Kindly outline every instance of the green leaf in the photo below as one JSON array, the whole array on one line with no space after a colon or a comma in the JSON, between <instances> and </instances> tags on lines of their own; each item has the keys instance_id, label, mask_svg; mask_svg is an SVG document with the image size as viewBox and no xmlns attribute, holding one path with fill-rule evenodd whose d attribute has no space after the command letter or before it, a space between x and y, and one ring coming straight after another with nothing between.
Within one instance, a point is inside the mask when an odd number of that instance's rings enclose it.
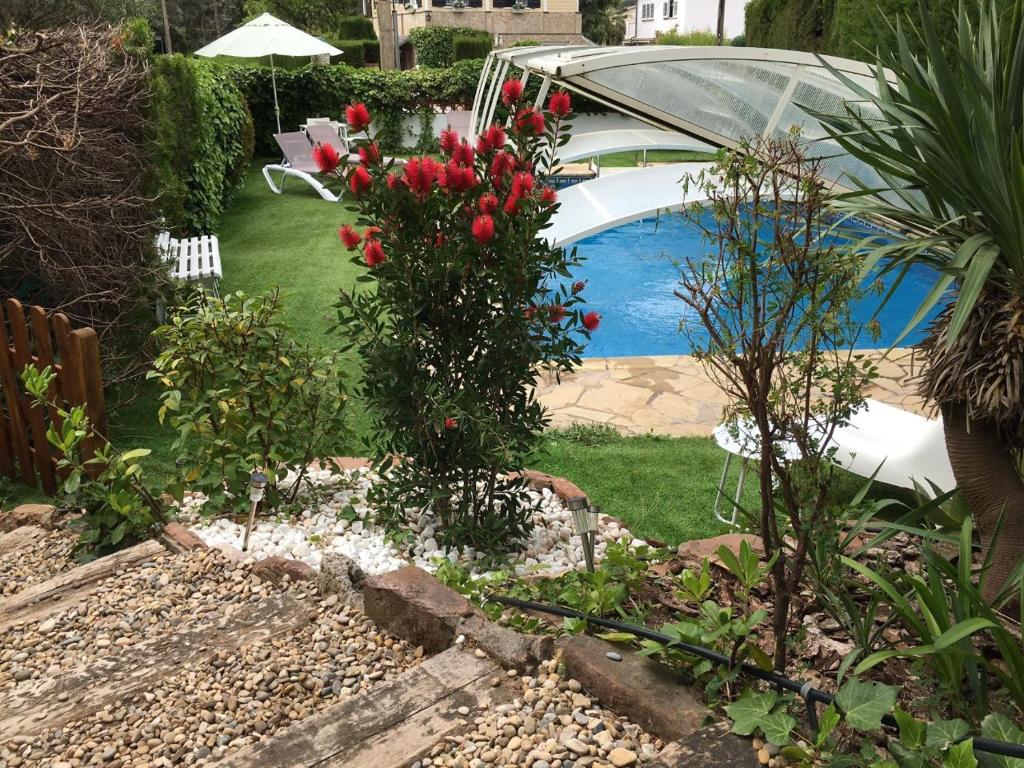
<instances>
[{"instance_id":1,"label":"green leaf","mask_svg":"<svg viewBox=\"0 0 1024 768\"><path fill-rule=\"evenodd\" d=\"M739 735L753 735L767 717L772 713L777 702L777 694L774 690L760 693L748 693L732 704L725 707L726 713L733 722L732 731Z\"/></svg>"},{"instance_id":2,"label":"green leaf","mask_svg":"<svg viewBox=\"0 0 1024 768\"><path fill-rule=\"evenodd\" d=\"M786 745L790 742L790 735L797 722L794 718L783 710L769 714L761 720L760 727L765 738L770 742L780 747Z\"/></svg>"},{"instance_id":3,"label":"green leaf","mask_svg":"<svg viewBox=\"0 0 1024 768\"><path fill-rule=\"evenodd\" d=\"M950 748L943 760L943 768L977 768L978 762L973 753L973 739L968 739Z\"/></svg>"},{"instance_id":4,"label":"green leaf","mask_svg":"<svg viewBox=\"0 0 1024 768\"><path fill-rule=\"evenodd\" d=\"M926 746L935 748L944 749L962 739L968 734L969 728L965 721L958 719L938 720L927 725Z\"/></svg>"},{"instance_id":5,"label":"green leaf","mask_svg":"<svg viewBox=\"0 0 1024 768\"><path fill-rule=\"evenodd\" d=\"M982 720L981 731L984 737L1016 744L1024 743L1024 732L1006 717L997 713L991 713ZM1002 756L993 756L995 764L1003 768L1024 768L1024 759Z\"/></svg>"},{"instance_id":6,"label":"green leaf","mask_svg":"<svg viewBox=\"0 0 1024 768\"><path fill-rule=\"evenodd\" d=\"M816 745L820 747L825 743L827 739L838 725L841 719L840 715L836 708L834 703L827 706L822 712L819 717L819 725L818 734L816 740Z\"/></svg>"},{"instance_id":7,"label":"green leaf","mask_svg":"<svg viewBox=\"0 0 1024 768\"><path fill-rule=\"evenodd\" d=\"M927 725L924 721L918 720L901 708L896 707L893 713L895 719L899 727L899 739L905 746L915 749L924 745L926 735Z\"/></svg>"},{"instance_id":8,"label":"green leaf","mask_svg":"<svg viewBox=\"0 0 1024 768\"><path fill-rule=\"evenodd\" d=\"M881 728L881 718L891 711L896 701L896 688L871 681L862 681L852 677L841 687L836 696L836 705L844 713L847 724L860 731L873 731Z\"/></svg>"},{"instance_id":9,"label":"green leaf","mask_svg":"<svg viewBox=\"0 0 1024 768\"><path fill-rule=\"evenodd\" d=\"M599 634L596 636L609 642L618 643L631 643L637 638L633 634L626 632L609 632Z\"/></svg>"},{"instance_id":10,"label":"green leaf","mask_svg":"<svg viewBox=\"0 0 1024 768\"><path fill-rule=\"evenodd\" d=\"M151 450L144 448L138 448L136 449L130 450L122 454L120 458L123 462L127 463L140 458L143 458L151 454Z\"/></svg>"}]
</instances>

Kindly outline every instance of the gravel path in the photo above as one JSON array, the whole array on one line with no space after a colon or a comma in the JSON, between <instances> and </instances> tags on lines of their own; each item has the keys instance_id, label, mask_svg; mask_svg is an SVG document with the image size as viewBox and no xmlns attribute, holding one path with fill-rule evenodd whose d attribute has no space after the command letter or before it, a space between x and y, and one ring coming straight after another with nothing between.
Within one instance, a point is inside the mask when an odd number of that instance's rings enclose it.
<instances>
[{"instance_id":1,"label":"gravel path","mask_svg":"<svg viewBox=\"0 0 1024 768\"><path fill-rule=\"evenodd\" d=\"M65 529L60 529L49 532L37 541L16 551L0 556L0 598L10 596L34 584L51 578L58 573L65 571L77 565L72 556L72 550L78 537L76 532Z\"/></svg>"},{"instance_id":2,"label":"gravel path","mask_svg":"<svg viewBox=\"0 0 1024 768\"><path fill-rule=\"evenodd\" d=\"M556 658L542 664L536 677L527 676L520 678L521 694L510 703L479 712L459 711L474 725L470 733L449 739L435 746L429 757L412 764L411 768L444 767L463 768L583 768L587 766L624 768L654 759L662 747L662 743L633 724L602 708L583 692L578 681L564 678L558 673L559 663Z\"/></svg>"},{"instance_id":3,"label":"gravel path","mask_svg":"<svg viewBox=\"0 0 1024 768\"><path fill-rule=\"evenodd\" d=\"M163 556L110 578L77 607L25 628L12 629L0 636L0 697L19 682L33 678L57 679L64 670L86 668L91 660L146 641L182 632L198 624L214 626L236 611L251 610L256 603L280 592L307 603L317 618L286 634L245 644L238 650L220 650L203 665L187 665L141 693L31 739L17 738L0 746L0 765L69 767L100 765L112 768L203 764L262 738L348 696L358 694L418 663L423 651L382 632L358 610L332 596L322 601L310 583L275 585L254 575L247 564L236 564L213 550Z\"/></svg>"}]
</instances>

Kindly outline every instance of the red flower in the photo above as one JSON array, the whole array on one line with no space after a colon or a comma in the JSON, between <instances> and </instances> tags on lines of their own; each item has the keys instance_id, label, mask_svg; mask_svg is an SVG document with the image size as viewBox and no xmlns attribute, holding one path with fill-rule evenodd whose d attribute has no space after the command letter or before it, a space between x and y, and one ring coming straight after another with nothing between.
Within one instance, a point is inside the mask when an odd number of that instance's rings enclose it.
<instances>
[{"instance_id":1,"label":"red flower","mask_svg":"<svg viewBox=\"0 0 1024 768\"><path fill-rule=\"evenodd\" d=\"M518 213L519 209L520 198L513 194L507 198L503 206L504 213L511 215Z\"/></svg>"},{"instance_id":2,"label":"red flower","mask_svg":"<svg viewBox=\"0 0 1024 768\"><path fill-rule=\"evenodd\" d=\"M373 268L386 261L387 259L380 241L368 237L363 250L364 260L368 267Z\"/></svg>"},{"instance_id":3,"label":"red flower","mask_svg":"<svg viewBox=\"0 0 1024 768\"><path fill-rule=\"evenodd\" d=\"M540 200L547 205L553 205L557 200L557 194L556 190L546 185L542 190Z\"/></svg>"},{"instance_id":4,"label":"red flower","mask_svg":"<svg viewBox=\"0 0 1024 768\"><path fill-rule=\"evenodd\" d=\"M584 281L578 281L573 283L572 287L572 291L573 295L577 295L585 288L586 284Z\"/></svg>"},{"instance_id":5,"label":"red flower","mask_svg":"<svg viewBox=\"0 0 1024 768\"><path fill-rule=\"evenodd\" d=\"M593 332L599 327L601 318L597 312L592 311L585 314L582 321L585 328L589 331Z\"/></svg>"},{"instance_id":6,"label":"red flower","mask_svg":"<svg viewBox=\"0 0 1024 768\"><path fill-rule=\"evenodd\" d=\"M454 418L450 417L446 417L444 421L444 428L447 430L455 429L458 425L458 421Z\"/></svg>"},{"instance_id":7,"label":"red flower","mask_svg":"<svg viewBox=\"0 0 1024 768\"><path fill-rule=\"evenodd\" d=\"M347 224L339 229L338 234L348 251L354 250L359 244L362 238L354 229L351 225Z\"/></svg>"},{"instance_id":8,"label":"red flower","mask_svg":"<svg viewBox=\"0 0 1024 768\"><path fill-rule=\"evenodd\" d=\"M486 193L488 194L481 195L478 201L478 206L481 213L487 214L491 214L495 213L499 206L499 202L496 196L491 193Z\"/></svg>"},{"instance_id":9,"label":"red flower","mask_svg":"<svg viewBox=\"0 0 1024 768\"><path fill-rule=\"evenodd\" d=\"M436 179L441 166L429 156L411 158L406 164L405 175L405 182L413 192L421 198L425 198L429 194Z\"/></svg>"},{"instance_id":10,"label":"red flower","mask_svg":"<svg viewBox=\"0 0 1024 768\"><path fill-rule=\"evenodd\" d=\"M434 243L435 247L440 248L446 241L444 234L440 232L436 232Z\"/></svg>"},{"instance_id":11,"label":"red flower","mask_svg":"<svg viewBox=\"0 0 1024 768\"><path fill-rule=\"evenodd\" d=\"M464 141L456 145L452 152L452 160L461 165L469 166L473 164L475 155L473 148L468 143Z\"/></svg>"},{"instance_id":12,"label":"red flower","mask_svg":"<svg viewBox=\"0 0 1024 768\"><path fill-rule=\"evenodd\" d=\"M503 103L507 106L511 106L518 102L522 97L524 88L521 79L510 78L503 83L501 96Z\"/></svg>"},{"instance_id":13,"label":"red flower","mask_svg":"<svg viewBox=\"0 0 1024 768\"><path fill-rule=\"evenodd\" d=\"M507 152L500 152L494 156L491 163L490 170L492 180L495 184L499 184L504 175L513 171L516 166L516 161L513 155Z\"/></svg>"},{"instance_id":14,"label":"red flower","mask_svg":"<svg viewBox=\"0 0 1024 768\"><path fill-rule=\"evenodd\" d=\"M476 149L481 154L488 152L502 149L505 145L507 138L504 129L500 126L495 124L488 127L478 138Z\"/></svg>"},{"instance_id":15,"label":"red flower","mask_svg":"<svg viewBox=\"0 0 1024 768\"><path fill-rule=\"evenodd\" d=\"M527 195L533 190L534 184L534 178L531 173L523 172L517 172L512 181L511 194L516 197L522 197Z\"/></svg>"},{"instance_id":16,"label":"red flower","mask_svg":"<svg viewBox=\"0 0 1024 768\"><path fill-rule=\"evenodd\" d=\"M358 166L353 168L349 175L349 186L352 193L357 197L367 190L371 186L372 180L366 168Z\"/></svg>"},{"instance_id":17,"label":"red flower","mask_svg":"<svg viewBox=\"0 0 1024 768\"><path fill-rule=\"evenodd\" d=\"M364 146L358 147L358 152L361 164L368 167L380 164L381 160L381 156L379 148L376 143L372 142Z\"/></svg>"},{"instance_id":18,"label":"red flower","mask_svg":"<svg viewBox=\"0 0 1024 768\"><path fill-rule=\"evenodd\" d=\"M371 121L371 117L367 108L362 102L347 106L346 109L346 119L351 130L355 132L360 132L365 130L369 125Z\"/></svg>"},{"instance_id":19,"label":"red flower","mask_svg":"<svg viewBox=\"0 0 1024 768\"><path fill-rule=\"evenodd\" d=\"M516 122L517 128L523 131L529 131L539 135L543 133L545 129L545 121L543 115L531 107L520 110L516 116Z\"/></svg>"},{"instance_id":20,"label":"red flower","mask_svg":"<svg viewBox=\"0 0 1024 768\"><path fill-rule=\"evenodd\" d=\"M399 180L397 176L392 173L388 173L385 180L388 188L393 190L398 186Z\"/></svg>"},{"instance_id":21,"label":"red flower","mask_svg":"<svg viewBox=\"0 0 1024 768\"><path fill-rule=\"evenodd\" d=\"M473 236L479 244L484 244L490 241L494 235L494 219L489 215L484 214L478 216L473 220L472 227L472 232Z\"/></svg>"},{"instance_id":22,"label":"red flower","mask_svg":"<svg viewBox=\"0 0 1024 768\"><path fill-rule=\"evenodd\" d=\"M559 304L555 304L548 307L548 315L550 323L557 323L564 319L566 315L565 307Z\"/></svg>"},{"instance_id":23,"label":"red flower","mask_svg":"<svg viewBox=\"0 0 1024 768\"><path fill-rule=\"evenodd\" d=\"M324 145L319 143L312 149L312 157L318 168L323 173L329 173L335 170L340 163L340 156L336 149L330 144Z\"/></svg>"},{"instance_id":24,"label":"red flower","mask_svg":"<svg viewBox=\"0 0 1024 768\"><path fill-rule=\"evenodd\" d=\"M532 320L536 314L538 309L535 305L529 305L524 311L524 317L528 320Z\"/></svg>"},{"instance_id":25,"label":"red flower","mask_svg":"<svg viewBox=\"0 0 1024 768\"><path fill-rule=\"evenodd\" d=\"M440 139L440 148L442 153L447 154L452 154L457 146L459 146L459 136L454 130L446 129L441 132Z\"/></svg>"},{"instance_id":26,"label":"red flower","mask_svg":"<svg viewBox=\"0 0 1024 768\"><path fill-rule=\"evenodd\" d=\"M551 94L548 103L548 111L560 118L565 117L571 112L571 101L569 93L565 91L557 91Z\"/></svg>"},{"instance_id":27,"label":"red flower","mask_svg":"<svg viewBox=\"0 0 1024 768\"><path fill-rule=\"evenodd\" d=\"M363 235L364 239L368 240L375 239L377 235L382 232L381 227L371 226L365 229Z\"/></svg>"}]
</instances>

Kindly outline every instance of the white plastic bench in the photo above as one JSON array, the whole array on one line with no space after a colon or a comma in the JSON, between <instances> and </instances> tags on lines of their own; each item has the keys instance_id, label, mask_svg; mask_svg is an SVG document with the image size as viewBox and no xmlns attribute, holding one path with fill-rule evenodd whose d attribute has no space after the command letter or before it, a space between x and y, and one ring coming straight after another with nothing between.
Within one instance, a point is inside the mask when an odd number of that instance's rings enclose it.
<instances>
[{"instance_id":1,"label":"white plastic bench","mask_svg":"<svg viewBox=\"0 0 1024 768\"><path fill-rule=\"evenodd\" d=\"M157 238L157 248L163 261L169 264L172 278L185 281L198 281L208 285L216 293L218 280L222 278L222 271L218 239L214 234L180 239L172 237L168 231L162 231Z\"/></svg>"}]
</instances>

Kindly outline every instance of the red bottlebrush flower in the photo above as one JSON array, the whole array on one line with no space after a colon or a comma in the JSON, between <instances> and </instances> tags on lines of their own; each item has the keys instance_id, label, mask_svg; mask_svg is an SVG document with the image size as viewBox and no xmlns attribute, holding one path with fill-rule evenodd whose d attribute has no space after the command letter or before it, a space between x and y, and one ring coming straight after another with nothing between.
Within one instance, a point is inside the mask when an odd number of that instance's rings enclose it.
<instances>
[{"instance_id":1,"label":"red bottlebrush flower","mask_svg":"<svg viewBox=\"0 0 1024 768\"><path fill-rule=\"evenodd\" d=\"M362 239L358 232L357 233L351 225L347 224L339 229L338 234L347 250L353 250L358 246Z\"/></svg>"},{"instance_id":2,"label":"red bottlebrush flower","mask_svg":"<svg viewBox=\"0 0 1024 768\"><path fill-rule=\"evenodd\" d=\"M399 179L396 175L392 173L388 173L385 180L388 188L394 190L398 185Z\"/></svg>"},{"instance_id":3,"label":"red bottlebrush flower","mask_svg":"<svg viewBox=\"0 0 1024 768\"><path fill-rule=\"evenodd\" d=\"M486 193L488 194L481 195L478 201L478 206L481 213L486 214L492 214L497 211L499 204L497 197L491 193Z\"/></svg>"},{"instance_id":4,"label":"red bottlebrush flower","mask_svg":"<svg viewBox=\"0 0 1024 768\"><path fill-rule=\"evenodd\" d=\"M515 170L516 165L516 161L514 156L507 152L500 152L494 156L491 163L490 170L492 180L496 185L500 183L504 175Z\"/></svg>"},{"instance_id":5,"label":"red bottlebrush flower","mask_svg":"<svg viewBox=\"0 0 1024 768\"><path fill-rule=\"evenodd\" d=\"M548 111L559 118L567 117L571 112L571 99L569 93L565 91L558 91L551 94L548 103Z\"/></svg>"},{"instance_id":6,"label":"red bottlebrush flower","mask_svg":"<svg viewBox=\"0 0 1024 768\"><path fill-rule=\"evenodd\" d=\"M522 97L524 88L522 81L514 78L509 78L502 86L501 97L503 103L507 106L511 106L519 102Z\"/></svg>"},{"instance_id":7,"label":"red bottlebrush flower","mask_svg":"<svg viewBox=\"0 0 1024 768\"><path fill-rule=\"evenodd\" d=\"M404 180L411 190L421 198L428 196L440 170L441 166L431 158L425 156L411 158L406 165Z\"/></svg>"},{"instance_id":8,"label":"red bottlebrush flower","mask_svg":"<svg viewBox=\"0 0 1024 768\"><path fill-rule=\"evenodd\" d=\"M468 143L464 141L456 145L452 152L452 160L458 164L466 166L473 165L475 157L474 149Z\"/></svg>"},{"instance_id":9,"label":"red bottlebrush flower","mask_svg":"<svg viewBox=\"0 0 1024 768\"><path fill-rule=\"evenodd\" d=\"M503 211L508 215L513 215L519 212L520 197L513 195L509 195L503 206Z\"/></svg>"},{"instance_id":10,"label":"red bottlebrush flower","mask_svg":"<svg viewBox=\"0 0 1024 768\"><path fill-rule=\"evenodd\" d=\"M446 239L443 233L437 232L435 236L434 243L435 247L439 248L445 244Z\"/></svg>"},{"instance_id":11,"label":"red bottlebrush flower","mask_svg":"<svg viewBox=\"0 0 1024 768\"><path fill-rule=\"evenodd\" d=\"M346 119L350 129L356 133L366 130L370 124L371 117L366 105L360 102L346 107Z\"/></svg>"},{"instance_id":12,"label":"red bottlebrush flower","mask_svg":"<svg viewBox=\"0 0 1024 768\"><path fill-rule=\"evenodd\" d=\"M340 163L340 158L339 154L335 148L329 144L325 145L319 143L312 149L312 157L318 168L323 173L329 173L335 170Z\"/></svg>"},{"instance_id":13,"label":"red bottlebrush flower","mask_svg":"<svg viewBox=\"0 0 1024 768\"><path fill-rule=\"evenodd\" d=\"M538 309L535 305L529 305L524 311L524 317L528 320L532 320L536 314Z\"/></svg>"},{"instance_id":14,"label":"red bottlebrush flower","mask_svg":"<svg viewBox=\"0 0 1024 768\"><path fill-rule=\"evenodd\" d=\"M548 318L551 323L558 323L566 317L566 311L563 305L555 304L548 307Z\"/></svg>"},{"instance_id":15,"label":"red bottlebrush flower","mask_svg":"<svg viewBox=\"0 0 1024 768\"><path fill-rule=\"evenodd\" d=\"M507 137L503 128L495 124L490 126L479 136L476 147L477 152L482 154L491 151L501 150L506 144Z\"/></svg>"},{"instance_id":16,"label":"red bottlebrush flower","mask_svg":"<svg viewBox=\"0 0 1024 768\"><path fill-rule=\"evenodd\" d=\"M494 219L489 215L484 214L478 216L474 219L471 227L473 236L479 244L485 244L493 238L494 234Z\"/></svg>"},{"instance_id":17,"label":"red bottlebrush flower","mask_svg":"<svg viewBox=\"0 0 1024 768\"><path fill-rule=\"evenodd\" d=\"M447 155L452 154L459 145L459 136L454 130L446 129L441 132L440 139L440 148L441 152Z\"/></svg>"},{"instance_id":18,"label":"red bottlebrush flower","mask_svg":"<svg viewBox=\"0 0 1024 768\"><path fill-rule=\"evenodd\" d=\"M439 173L438 180L439 185L448 191L456 194L460 194L472 188L478 182L473 168L458 166L454 161L450 161Z\"/></svg>"},{"instance_id":19,"label":"red bottlebrush flower","mask_svg":"<svg viewBox=\"0 0 1024 768\"><path fill-rule=\"evenodd\" d=\"M511 194L516 197L523 197L527 195L533 190L534 184L534 178L531 173L523 172L518 172L513 177L511 189Z\"/></svg>"},{"instance_id":20,"label":"red bottlebrush flower","mask_svg":"<svg viewBox=\"0 0 1024 768\"><path fill-rule=\"evenodd\" d=\"M573 295L576 295L583 291L586 285L586 281L578 281L573 283L572 287L572 291Z\"/></svg>"},{"instance_id":21,"label":"red bottlebrush flower","mask_svg":"<svg viewBox=\"0 0 1024 768\"><path fill-rule=\"evenodd\" d=\"M531 132L538 135L543 133L545 129L545 121L543 115L531 107L520 110L516 116L516 124L518 129L522 131Z\"/></svg>"},{"instance_id":22,"label":"red bottlebrush flower","mask_svg":"<svg viewBox=\"0 0 1024 768\"><path fill-rule=\"evenodd\" d=\"M597 312L592 311L585 314L582 321L585 328L589 331L593 332L599 327L601 318Z\"/></svg>"},{"instance_id":23,"label":"red bottlebrush flower","mask_svg":"<svg viewBox=\"0 0 1024 768\"><path fill-rule=\"evenodd\" d=\"M555 189L546 185L542 190L540 200L547 205L552 205L557 202L557 193Z\"/></svg>"},{"instance_id":24,"label":"red bottlebrush flower","mask_svg":"<svg viewBox=\"0 0 1024 768\"><path fill-rule=\"evenodd\" d=\"M361 164L368 167L371 166L379 165L381 161L381 156L379 148L376 143L372 142L364 146L358 147L358 153Z\"/></svg>"},{"instance_id":25,"label":"red bottlebrush flower","mask_svg":"<svg viewBox=\"0 0 1024 768\"><path fill-rule=\"evenodd\" d=\"M366 191L371 186L372 180L367 170L362 166L358 166L353 168L349 175L349 187L352 193L357 197Z\"/></svg>"},{"instance_id":26,"label":"red bottlebrush flower","mask_svg":"<svg viewBox=\"0 0 1024 768\"><path fill-rule=\"evenodd\" d=\"M373 268L385 262L387 259L380 241L372 238L367 238L363 249L364 260L368 267Z\"/></svg>"},{"instance_id":27,"label":"red bottlebrush flower","mask_svg":"<svg viewBox=\"0 0 1024 768\"><path fill-rule=\"evenodd\" d=\"M450 417L446 417L444 421L444 428L447 430L455 429L458 425L457 419Z\"/></svg>"}]
</instances>

